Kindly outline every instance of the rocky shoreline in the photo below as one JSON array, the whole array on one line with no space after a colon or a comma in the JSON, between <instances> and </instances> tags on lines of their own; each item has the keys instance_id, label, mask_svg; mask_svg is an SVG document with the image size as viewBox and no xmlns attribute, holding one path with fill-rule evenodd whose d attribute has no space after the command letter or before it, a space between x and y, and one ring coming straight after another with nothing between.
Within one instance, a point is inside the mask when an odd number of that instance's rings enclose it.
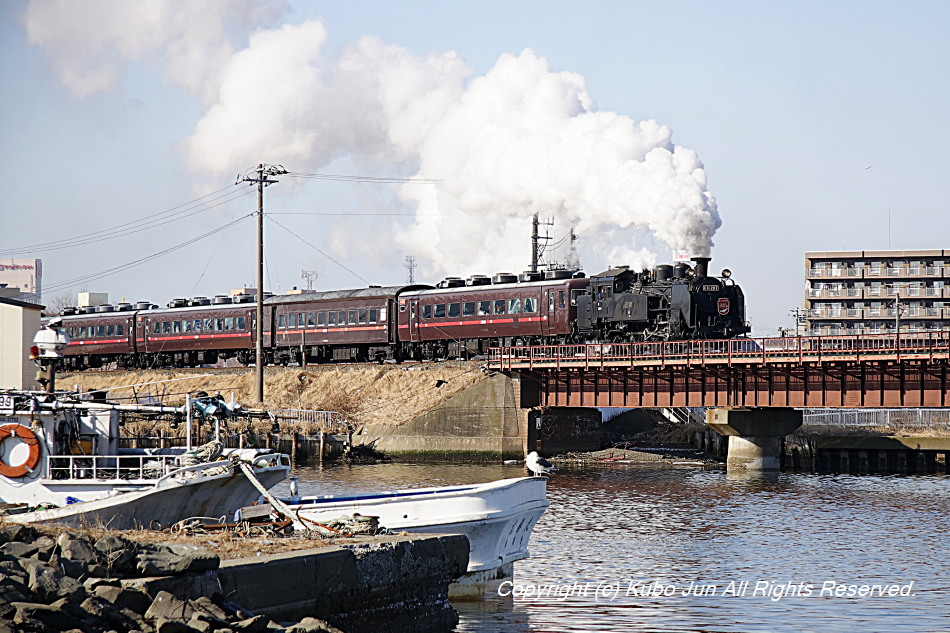
<instances>
[{"instance_id":1,"label":"rocky shoreline","mask_svg":"<svg viewBox=\"0 0 950 633\"><path fill-rule=\"evenodd\" d=\"M0 633L17 631L43 633L63 632L94 633L137 631L144 633L238 632L253 633L303 633L340 631L324 621L310 617L294 622L275 622L265 615L256 615L218 594L183 600L167 591L158 591L153 595L133 585L143 578L197 574L217 569L221 562L217 554L202 546L183 543L145 543L133 541L116 532L93 540L71 531L57 531L16 524L0 525Z\"/></svg>"}]
</instances>

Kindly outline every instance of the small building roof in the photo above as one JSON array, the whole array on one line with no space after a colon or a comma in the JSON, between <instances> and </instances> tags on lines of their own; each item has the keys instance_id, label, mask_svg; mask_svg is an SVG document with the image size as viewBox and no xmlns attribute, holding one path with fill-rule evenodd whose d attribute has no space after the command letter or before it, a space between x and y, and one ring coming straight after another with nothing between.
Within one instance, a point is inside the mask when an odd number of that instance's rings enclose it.
<instances>
[{"instance_id":1,"label":"small building roof","mask_svg":"<svg viewBox=\"0 0 950 633\"><path fill-rule=\"evenodd\" d=\"M41 311L45 309L44 305L19 300L15 299L7 298L0 297L0 303L23 308L30 309L40 310Z\"/></svg>"}]
</instances>

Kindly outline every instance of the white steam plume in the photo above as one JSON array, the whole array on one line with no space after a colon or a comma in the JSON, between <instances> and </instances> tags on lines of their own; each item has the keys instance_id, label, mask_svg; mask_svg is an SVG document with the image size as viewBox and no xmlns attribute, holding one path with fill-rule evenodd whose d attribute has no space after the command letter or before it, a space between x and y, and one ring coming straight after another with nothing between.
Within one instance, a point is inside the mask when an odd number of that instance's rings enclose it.
<instances>
[{"instance_id":1,"label":"white steam plume","mask_svg":"<svg viewBox=\"0 0 950 633\"><path fill-rule=\"evenodd\" d=\"M279 0L121 0L30 0L24 15L24 23L29 43L43 47L52 53L62 82L80 97L119 87L123 69L131 62L142 62L155 69L168 82L182 87L208 101L217 94L217 75L220 68L233 54L232 37L241 45L250 31L259 25L272 23L287 7Z\"/></svg>"},{"instance_id":2,"label":"white steam plume","mask_svg":"<svg viewBox=\"0 0 950 633\"><path fill-rule=\"evenodd\" d=\"M523 269L530 259L527 238L531 216L554 217L561 232L574 224L586 264L593 269L623 263L638 265L655 263L654 243L707 256L720 221L714 197L707 191L704 167L693 151L672 144L670 129L653 121L638 122L617 113L597 111L580 74L552 71L545 59L527 50L518 55L502 55L487 74L472 79L473 71L453 50L421 56L371 37L363 38L332 60L324 55L327 28L318 20L253 32L243 49L233 53L252 18L226 28L238 5L257 9L256 20L273 16L280 5L241 0L196 3L183 0L145 0L135 3L50 1L30 4L26 21L31 40L56 52L62 79L80 95L115 86L121 65L112 57L149 62L169 80L198 94L210 104L191 135L179 145L191 169L226 179L261 161L280 163L295 171L314 171L345 155L374 175L415 174L436 184L402 186L399 196L417 212L413 223L394 226L390 252L378 245L376 256L390 259L407 251L419 255L426 273L461 275Z\"/></svg>"}]
</instances>

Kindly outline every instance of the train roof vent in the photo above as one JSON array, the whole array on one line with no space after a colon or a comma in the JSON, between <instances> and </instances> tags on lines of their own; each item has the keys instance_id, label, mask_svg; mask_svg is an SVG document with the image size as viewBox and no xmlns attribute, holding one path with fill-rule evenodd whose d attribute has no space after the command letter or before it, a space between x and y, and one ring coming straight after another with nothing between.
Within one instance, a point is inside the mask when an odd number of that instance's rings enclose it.
<instances>
[{"instance_id":1,"label":"train roof vent","mask_svg":"<svg viewBox=\"0 0 950 633\"><path fill-rule=\"evenodd\" d=\"M212 303L215 305L231 304L233 302L240 302L240 298L249 295L239 295L233 298L229 296L225 295L217 295L212 299Z\"/></svg>"},{"instance_id":2,"label":"train roof vent","mask_svg":"<svg viewBox=\"0 0 950 633\"><path fill-rule=\"evenodd\" d=\"M188 304L188 300L183 298L175 298L166 305L170 308L177 308L184 307Z\"/></svg>"},{"instance_id":3,"label":"train roof vent","mask_svg":"<svg viewBox=\"0 0 950 633\"><path fill-rule=\"evenodd\" d=\"M134 309L133 305L127 302L122 302L116 305L116 310L121 311L129 311Z\"/></svg>"},{"instance_id":4,"label":"train roof vent","mask_svg":"<svg viewBox=\"0 0 950 633\"><path fill-rule=\"evenodd\" d=\"M442 288L452 288L465 286L465 281L458 277L446 277L443 281L439 283L437 287Z\"/></svg>"},{"instance_id":5,"label":"train roof vent","mask_svg":"<svg viewBox=\"0 0 950 633\"><path fill-rule=\"evenodd\" d=\"M265 291L263 294L263 298L267 298L275 296L273 292L269 292Z\"/></svg>"},{"instance_id":6,"label":"train roof vent","mask_svg":"<svg viewBox=\"0 0 950 633\"><path fill-rule=\"evenodd\" d=\"M256 301L256 297L252 295L246 294L242 294L236 296L232 298L232 303L250 303ZM265 293L264 297L269 296Z\"/></svg>"},{"instance_id":7,"label":"train roof vent","mask_svg":"<svg viewBox=\"0 0 950 633\"><path fill-rule=\"evenodd\" d=\"M586 278L586 274L582 271L576 271L572 276L572 278L577 279L581 279Z\"/></svg>"},{"instance_id":8,"label":"train roof vent","mask_svg":"<svg viewBox=\"0 0 950 633\"><path fill-rule=\"evenodd\" d=\"M139 301L135 304L135 308L139 310L146 310L151 309L152 304L148 301Z\"/></svg>"},{"instance_id":9,"label":"train roof vent","mask_svg":"<svg viewBox=\"0 0 950 633\"><path fill-rule=\"evenodd\" d=\"M540 281L543 277L543 273L539 271L524 271L520 276L520 280L523 282L527 282Z\"/></svg>"},{"instance_id":10,"label":"train roof vent","mask_svg":"<svg viewBox=\"0 0 950 633\"><path fill-rule=\"evenodd\" d=\"M211 301L206 297L200 296L192 298L189 302L189 306L203 306L210 305Z\"/></svg>"},{"instance_id":11,"label":"train roof vent","mask_svg":"<svg viewBox=\"0 0 950 633\"><path fill-rule=\"evenodd\" d=\"M551 270L545 271L544 276L545 279L549 280L568 279L572 277L572 271L561 269Z\"/></svg>"},{"instance_id":12,"label":"train roof vent","mask_svg":"<svg viewBox=\"0 0 950 633\"><path fill-rule=\"evenodd\" d=\"M466 285L471 286L491 285L491 280L488 276L484 275L473 275L467 280Z\"/></svg>"},{"instance_id":13,"label":"train roof vent","mask_svg":"<svg viewBox=\"0 0 950 633\"><path fill-rule=\"evenodd\" d=\"M88 314L95 313L96 311L96 307L92 306L85 306L80 309L82 314Z\"/></svg>"},{"instance_id":14,"label":"train roof vent","mask_svg":"<svg viewBox=\"0 0 950 633\"><path fill-rule=\"evenodd\" d=\"M517 276L511 273L498 273L492 277L492 284L497 284L516 283L518 279Z\"/></svg>"},{"instance_id":15,"label":"train roof vent","mask_svg":"<svg viewBox=\"0 0 950 633\"><path fill-rule=\"evenodd\" d=\"M113 312L115 309L113 305L107 304L96 306L95 311L100 313Z\"/></svg>"},{"instance_id":16,"label":"train roof vent","mask_svg":"<svg viewBox=\"0 0 950 633\"><path fill-rule=\"evenodd\" d=\"M75 315L77 312L77 308L73 307L66 307L68 308L64 308L62 312L62 316L68 316Z\"/></svg>"}]
</instances>

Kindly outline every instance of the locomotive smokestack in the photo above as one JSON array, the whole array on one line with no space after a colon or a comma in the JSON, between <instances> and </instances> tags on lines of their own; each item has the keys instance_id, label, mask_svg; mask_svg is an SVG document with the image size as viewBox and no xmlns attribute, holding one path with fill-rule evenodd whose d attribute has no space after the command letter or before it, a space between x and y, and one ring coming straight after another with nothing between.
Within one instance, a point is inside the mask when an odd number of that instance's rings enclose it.
<instances>
[{"instance_id":1,"label":"locomotive smokestack","mask_svg":"<svg viewBox=\"0 0 950 633\"><path fill-rule=\"evenodd\" d=\"M708 276L708 266L711 259L710 257L695 257L691 259L696 263L695 269L697 277L704 277Z\"/></svg>"}]
</instances>

